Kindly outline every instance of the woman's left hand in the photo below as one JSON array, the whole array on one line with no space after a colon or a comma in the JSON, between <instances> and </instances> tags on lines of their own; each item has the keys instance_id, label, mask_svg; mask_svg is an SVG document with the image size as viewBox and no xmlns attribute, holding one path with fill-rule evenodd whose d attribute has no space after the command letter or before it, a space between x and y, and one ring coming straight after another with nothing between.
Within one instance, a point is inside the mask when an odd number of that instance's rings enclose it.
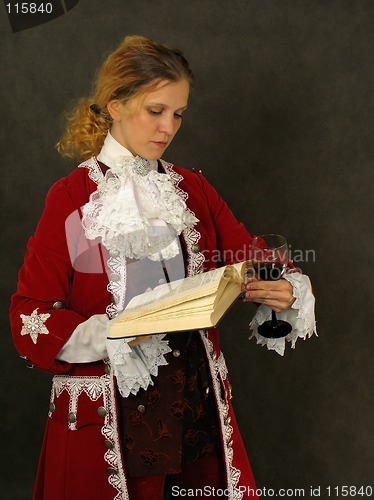
<instances>
[{"instance_id":1,"label":"woman's left hand","mask_svg":"<svg viewBox=\"0 0 374 500\"><path fill-rule=\"evenodd\" d=\"M295 300L293 296L293 289L291 284L287 280L283 279L275 281L265 281L255 279L245 285L243 283L243 302L250 302L261 303L266 305L276 312L280 312L288 310L292 305Z\"/></svg>"}]
</instances>

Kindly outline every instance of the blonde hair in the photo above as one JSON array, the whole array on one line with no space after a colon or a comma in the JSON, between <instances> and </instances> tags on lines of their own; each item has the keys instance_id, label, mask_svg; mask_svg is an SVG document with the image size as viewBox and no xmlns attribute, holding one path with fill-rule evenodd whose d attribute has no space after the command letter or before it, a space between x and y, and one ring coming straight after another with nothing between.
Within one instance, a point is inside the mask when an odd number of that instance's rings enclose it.
<instances>
[{"instance_id":1,"label":"blonde hair","mask_svg":"<svg viewBox=\"0 0 374 500\"><path fill-rule=\"evenodd\" d=\"M98 72L92 96L80 99L70 112L66 113L67 124L64 134L56 145L58 151L62 156L84 160L99 153L112 122L111 117L106 107L109 101L119 99L125 104L132 98L150 92L162 81L178 81L185 78L192 88L193 82L193 75L186 60L180 51L171 49L148 38L134 35L125 37L116 50L109 55Z\"/></svg>"}]
</instances>

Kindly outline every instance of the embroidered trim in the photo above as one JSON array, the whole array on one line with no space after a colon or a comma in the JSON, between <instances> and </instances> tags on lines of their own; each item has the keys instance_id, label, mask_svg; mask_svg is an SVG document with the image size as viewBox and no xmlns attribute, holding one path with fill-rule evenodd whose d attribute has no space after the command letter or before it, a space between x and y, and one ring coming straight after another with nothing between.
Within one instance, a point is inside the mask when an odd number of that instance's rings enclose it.
<instances>
[{"instance_id":1,"label":"embroidered trim","mask_svg":"<svg viewBox=\"0 0 374 500\"><path fill-rule=\"evenodd\" d=\"M109 282L106 289L112 294L113 300L106 308L106 313L111 319L115 317L123 310L124 306L126 290L126 258L118 252L114 251L110 251L111 256L108 260L108 266L112 273L109 277ZM95 156L79 164L78 168L88 168L88 175L91 180L97 184L105 178Z\"/></svg>"},{"instance_id":2,"label":"embroidered trim","mask_svg":"<svg viewBox=\"0 0 374 500\"><path fill-rule=\"evenodd\" d=\"M203 264L205 260L204 255L200 252L194 253L192 249L195 244L200 240L201 234L196 229L192 228L193 229L187 229L182 232L187 249L188 257L188 264L187 275L190 276L198 274L203 272Z\"/></svg>"},{"instance_id":3,"label":"embroidered trim","mask_svg":"<svg viewBox=\"0 0 374 500\"><path fill-rule=\"evenodd\" d=\"M96 157L91 157L91 158L79 164L77 168L86 168L89 170L88 175L91 180L95 183L98 184L104 177L104 176L98 163Z\"/></svg>"},{"instance_id":4,"label":"embroidered trim","mask_svg":"<svg viewBox=\"0 0 374 500\"><path fill-rule=\"evenodd\" d=\"M49 331L45 325L46 320L50 317L49 313L38 314L37 312L39 308L37 308L29 315L20 314L22 320L23 326L20 332L22 336L29 334L33 343L36 344L39 334L49 334Z\"/></svg>"},{"instance_id":5,"label":"embroidered trim","mask_svg":"<svg viewBox=\"0 0 374 500\"><path fill-rule=\"evenodd\" d=\"M107 389L104 400L104 405L107 409L109 418L105 422L102 428L102 433L104 437L111 440L114 445L113 450L107 450L103 457L109 465L117 470L118 474L112 474L108 477L108 481L118 492L114 500L129 500L126 478L124 473L125 468L121 451L120 439L118 430L119 426L117 419L116 405L115 404L116 398L115 394L116 394L115 384L113 375L107 377L108 382L106 387Z\"/></svg>"},{"instance_id":6,"label":"embroidered trim","mask_svg":"<svg viewBox=\"0 0 374 500\"><path fill-rule=\"evenodd\" d=\"M69 412L73 412L77 415L78 407L78 398L82 392L85 392L91 401L97 401L103 394L105 390L104 383L101 377L81 377L57 375L53 378L52 389L51 403L54 403L54 397L59 397L63 391L67 391L69 395ZM77 422L69 422L68 426L70 430L77 431ZM51 412L49 414L51 417Z\"/></svg>"},{"instance_id":7,"label":"embroidered trim","mask_svg":"<svg viewBox=\"0 0 374 500\"><path fill-rule=\"evenodd\" d=\"M201 233L194 228L186 228L182 233L186 244L188 256L188 264L187 275L190 276L201 273L203 270L202 266L205 260L204 255L200 252L194 253L191 248L201 239ZM178 195L186 202L188 198L188 193L183 190L179 187L179 183L183 180L183 176L173 170L174 165L161 159L160 161L163 167L168 174ZM195 214L187 207L188 212L195 216Z\"/></svg>"},{"instance_id":8,"label":"embroidered trim","mask_svg":"<svg viewBox=\"0 0 374 500\"><path fill-rule=\"evenodd\" d=\"M113 448L105 451L104 455L104 459L108 465L117 471L117 473L108 475L108 482L118 492L113 500L129 500L129 498L124 470L124 464L122 458L120 441L118 431L118 426L115 402L115 394L114 379L112 375L94 376L81 377L62 375L55 375L53 378L50 403L54 403L56 398L60 396L63 391L67 391L70 397L69 404L69 412L75 412L77 416L78 404L78 398L83 392L88 395L90 401L97 401L101 396L103 399L103 405L107 411L101 431L102 435L113 443ZM69 423L69 429L76 432L76 423ZM108 359L103 361L109 366ZM51 418L52 412L48 412Z\"/></svg>"},{"instance_id":9,"label":"embroidered trim","mask_svg":"<svg viewBox=\"0 0 374 500\"><path fill-rule=\"evenodd\" d=\"M226 399L222 399L221 390L219 383L219 375L223 381L227 378L228 371L226 365L223 354L216 358L213 354L213 343L207 337L204 331L200 331L200 335L207 354L208 361L212 375L212 381L218 409L218 416L220 421L223 438L223 453L226 466L226 472L227 488L229 492L228 500L241 500L243 497L243 493L238 486L241 471L232 465L233 459L233 448L230 444L233 428L230 424L228 417L229 409L229 405Z\"/></svg>"},{"instance_id":10,"label":"embroidered trim","mask_svg":"<svg viewBox=\"0 0 374 500\"><path fill-rule=\"evenodd\" d=\"M227 366L225 360L223 353L221 351L220 355L217 360L217 368L223 382L227 378L228 372Z\"/></svg>"},{"instance_id":11,"label":"embroidered trim","mask_svg":"<svg viewBox=\"0 0 374 500\"><path fill-rule=\"evenodd\" d=\"M126 279L127 275L126 256L121 252L110 251L111 256L108 261L108 267L112 272L109 277L109 282L106 289L112 294L112 303L106 307L106 312L110 318L116 317L124 308L126 293Z\"/></svg>"}]
</instances>

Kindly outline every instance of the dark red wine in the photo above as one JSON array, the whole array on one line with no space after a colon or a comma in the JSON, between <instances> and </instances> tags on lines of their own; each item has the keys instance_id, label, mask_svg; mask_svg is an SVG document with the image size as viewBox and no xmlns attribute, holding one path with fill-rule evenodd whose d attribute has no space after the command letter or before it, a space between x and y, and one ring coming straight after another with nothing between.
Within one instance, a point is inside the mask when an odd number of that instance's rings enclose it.
<instances>
[{"instance_id":1,"label":"dark red wine","mask_svg":"<svg viewBox=\"0 0 374 500\"><path fill-rule=\"evenodd\" d=\"M277 262L254 262L253 267L258 278L262 280L271 281L279 280L282 276L285 270L285 265L281 263Z\"/></svg>"}]
</instances>

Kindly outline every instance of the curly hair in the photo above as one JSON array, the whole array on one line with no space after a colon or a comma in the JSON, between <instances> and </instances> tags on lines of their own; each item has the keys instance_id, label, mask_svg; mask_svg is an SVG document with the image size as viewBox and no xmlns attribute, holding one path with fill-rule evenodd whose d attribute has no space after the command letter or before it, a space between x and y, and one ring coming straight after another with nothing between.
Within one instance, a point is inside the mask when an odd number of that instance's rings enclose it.
<instances>
[{"instance_id":1,"label":"curly hair","mask_svg":"<svg viewBox=\"0 0 374 500\"><path fill-rule=\"evenodd\" d=\"M187 61L180 51L173 49L142 36L133 35L125 37L116 50L109 55L98 72L92 96L80 99L66 115L67 124L64 134L56 145L58 151L62 156L84 160L99 153L108 131L111 127L112 119L106 107L109 101L117 99L125 103L134 97L140 96L154 90L161 81L168 81L175 82L185 78L193 87L194 78Z\"/></svg>"}]
</instances>

